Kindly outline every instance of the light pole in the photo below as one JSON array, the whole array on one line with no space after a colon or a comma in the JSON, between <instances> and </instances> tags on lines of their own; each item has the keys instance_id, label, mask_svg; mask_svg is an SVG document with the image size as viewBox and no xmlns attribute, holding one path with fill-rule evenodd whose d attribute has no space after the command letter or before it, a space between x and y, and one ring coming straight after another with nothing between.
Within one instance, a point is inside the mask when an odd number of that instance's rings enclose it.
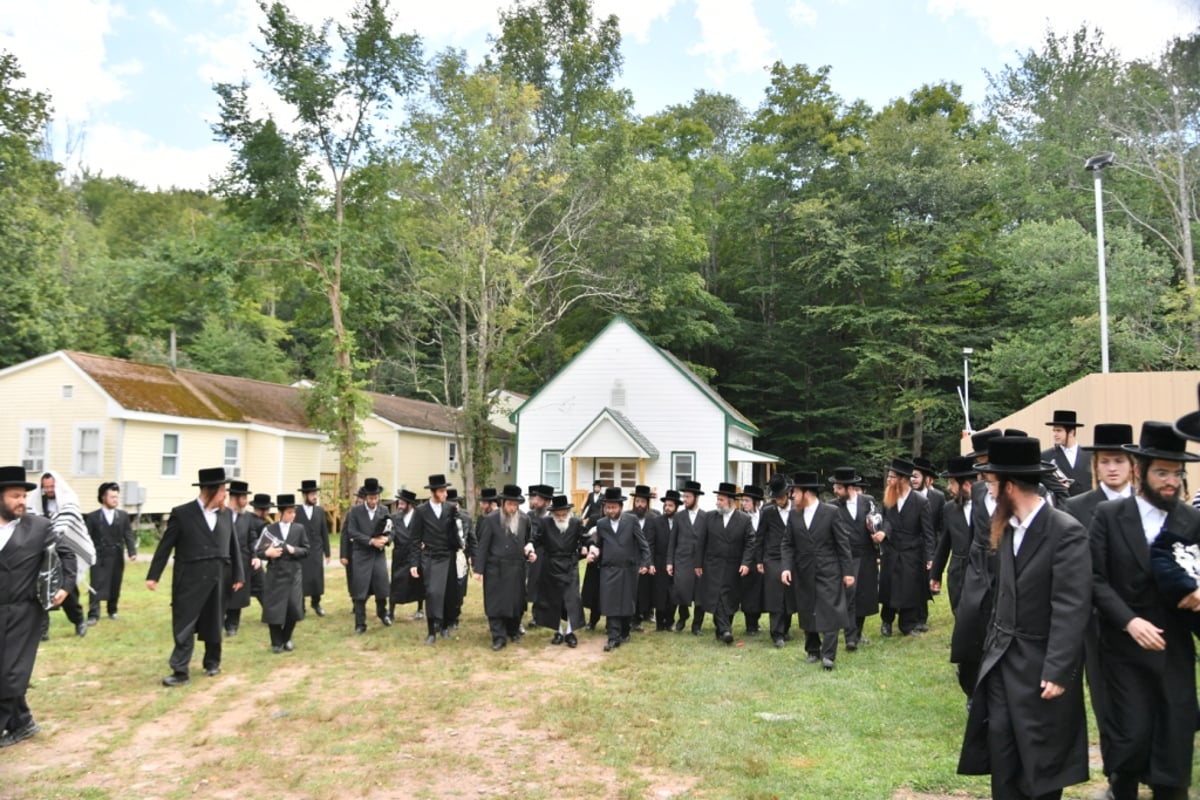
<instances>
[{"instance_id":1,"label":"light pole","mask_svg":"<svg viewBox=\"0 0 1200 800\"><path fill-rule=\"evenodd\" d=\"M1107 304L1106 275L1103 217L1102 182L1102 169L1115 164L1115 155L1109 151L1089 158L1085 163L1085 169L1093 173L1096 214L1098 253L1100 317L1101 337L1101 359L1102 373L1109 373L1109 358Z\"/></svg>"},{"instance_id":2,"label":"light pole","mask_svg":"<svg viewBox=\"0 0 1200 800\"><path fill-rule=\"evenodd\" d=\"M973 433L970 421L969 404L969 358L973 353L973 348L969 347L963 347L962 352L963 358L964 380L963 386L960 391L960 404L963 410L965 422L964 432L967 434Z\"/></svg>"}]
</instances>

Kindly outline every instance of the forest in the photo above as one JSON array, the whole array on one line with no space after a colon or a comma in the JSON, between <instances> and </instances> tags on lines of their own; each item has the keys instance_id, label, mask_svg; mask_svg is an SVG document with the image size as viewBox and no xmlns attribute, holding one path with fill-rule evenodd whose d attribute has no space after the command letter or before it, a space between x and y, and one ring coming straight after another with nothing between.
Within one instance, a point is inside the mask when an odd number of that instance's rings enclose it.
<instances>
[{"instance_id":1,"label":"forest","mask_svg":"<svg viewBox=\"0 0 1200 800\"><path fill-rule=\"evenodd\" d=\"M596 17L589 0L520 0L504 11L486 57L472 64L461 51L426 52L419 34L398 32L386 0L359 0L347 23L307 24L280 2L263 2L257 68L293 116L276 120L252 106L245 84L216 84L221 112L211 134L230 148L230 162L205 191L149 189L119 175L66 174L45 145L54 98L26 86L18 59L0 55L0 368L61 348L163 363L174 333L181 366L278 382L309 379L313 422L340 446L352 475L365 389L430 400L457 410L469 487L488 480L492 390L533 393L617 313L627 316L654 342L681 357L762 429L756 446L785 458L785 470L854 464L871 476L893 455L919 452L938 462L956 452L964 421L958 395L965 347L971 348L971 424L984 425L1100 367L1096 221L1089 157L1112 151L1116 162L1102 173L1112 371L1197 369L1200 357L1193 226L1200 222L1200 30L1169 40L1155 60L1126 60L1106 44L1101 30L1047 31L1041 43L992 76L981 108L965 103L957 83L923 85L877 109L837 93L837 76L821 65L775 63L757 108L719 92L697 91L691 101L639 117L631 94L614 86L623 66L618 19Z\"/></svg>"}]
</instances>

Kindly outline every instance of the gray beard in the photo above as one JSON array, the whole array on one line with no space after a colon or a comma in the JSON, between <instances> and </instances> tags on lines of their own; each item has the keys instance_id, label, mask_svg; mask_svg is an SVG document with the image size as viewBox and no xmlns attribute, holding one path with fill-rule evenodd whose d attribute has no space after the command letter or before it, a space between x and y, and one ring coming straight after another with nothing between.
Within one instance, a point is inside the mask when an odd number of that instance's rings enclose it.
<instances>
[{"instance_id":1,"label":"gray beard","mask_svg":"<svg viewBox=\"0 0 1200 800\"><path fill-rule=\"evenodd\" d=\"M555 518L554 522L559 531L565 533L570 523L570 519L562 520L561 521Z\"/></svg>"},{"instance_id":2,"label":"gray beard","mask_svg":"<svg viewBox=\"0 0 1200 800\"><path fill-rule=\"evenodd\" d=\"M733 510L732 508L727 507L719 509L722 516L726 518L730 516Z\"/></svg>"},{"instance_id":3,"label":"gray beard","mask_svg":"<svg viewBox=\"0 0 1200 800\"><path fill-rule=\"evenodd\" d=\"M510 535L515 536L517 535L519 527L519 514L507 514L501 512L502 523L504 527Z\"/></svg>"}]
</instances>

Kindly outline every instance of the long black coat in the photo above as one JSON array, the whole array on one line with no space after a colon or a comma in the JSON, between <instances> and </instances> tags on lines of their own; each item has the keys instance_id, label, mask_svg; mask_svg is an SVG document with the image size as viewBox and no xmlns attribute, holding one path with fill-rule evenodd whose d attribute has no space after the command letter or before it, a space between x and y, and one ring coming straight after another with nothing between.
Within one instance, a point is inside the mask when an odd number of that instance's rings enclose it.
<instances>
[{"instance_id":1,"label":"long black coat","mask_svg":"<svg viewBox=\"0 0 1200 800\"><path fill-rule=\"evenodd\" d=\"M848 625L844 577L854 575L850 545L850 529L835 506L825 503L818 503L810 526L805 524L803 509L795 508L789 514L782 550L785 569L790 569L800 625L806 632L833 632Z\"/></svg>"},{"instance_id":2,"label":"long black coat","mask_svg":"<svg viewBox=\"0 0 1200 800\"><path fill-rule=\"evenodd\" d=\"M653 578L652 604L655 609L665 610L674 605L673 577L666 570L671 535L675 519L664 514L657 514L654 519L654 527L653 536L650 542L652 550L652 561L655 571Z\"/></svg>"},{"instance_id":3,"label":"long black coat","mask_svg":"<svg viewBox=\"0 0 1200 800\"><path fill-rule=\"evenodd\" d=\"M898 609L915 608L927 601L929 594L925 562L931 561L936 547L929 501L915 491L910 491L901 507L884 508L882 525L886 535L882 548L880 588L880 598L883 605Z\"/></svg>"},{"instance_id":4,"label":"long black coat","mask_svg":"<svg viewBox=\"0 0 1200 800\"><path fill-rule=\"evenodd\" d=\"M845 503L838 501L835 505L838 509L840 518L849 526L852 566L856 580L854 586L847 590L848 599L853 592L855 615L861 617L873 616L879 612L879 547L873 540L866 523L873 507L878 514L879 505L874 498L864 493L857 495L856 511L852 518Z\"/></svg>"},{"instance_id":5,"label":"long black coat","mask_svg":"<svg viewBox=\"0 0 1200 800\"><path fill-rule=\"evenodd\" d=\"M1099 613L1100 661L1105 696L1100 724L1102 754L1106 771L1128 772L1139 776L1143 782L1180 787L1189 784L1197 718L1194 645L1188 626L1188 617L1176 612L1161 594L1153 577L1150 554L1136 498L1099 503L1089 531L1092 558L1094 603ZM1180 501L1167 516L1162 532L1187 543L1200 541L1200 512ZM1124 629L1134 617L1144 618L1163 630L1166 651L1143 650ZM1120 732L1149 716L1153 731L1148 765L1141 758L1147 743L1130 741ZM1154 696L1158 700L1148 704L1128 701L1130 697Z\"/></svg>"},{"instance_id":6,"label":"long black coat","mask_svg":"<svg viewBox=\"0 0 1200 800\"><path fill-rule=\"evenodd\" d=\"M391 580L391 599L394 604L400 605L424 600L424 584L420 578L413 578L410 571L413 558L412 550L414 546L412 530L412 519L416 513L414 509L408 523L405 523L404 514L398 513L390 515L392 526L391 536L393 546Z\"/></svg>"},{"instance_id":7,"label":"long black coat","mask_svg":"<svg viewBox=\"0 0 1200 800\"><path fill-rule=\"evenodd\" d=\"M307 558L303 561L302 596L319 596L325 593L325 560L331 557L330 536L328 517L323 507L319 506L310 507L302 505L297 508L295 522L305 527L309 544Z\"/></svg>"},{"instance_id":8,"label":"long black coat","mask_svg":"<svg viewBox=\"0 0 1200 800\"><path fill-rule=\"evenodd\" d=\"M1099 504L1109 500L1108 496L1103 488L1097 487L1096 489L1080 494L1071 496L1062 507L1064 511L1072 515L1083 525L1085 529L1090 530L1092 520Z\"/></svg>"},{"instance_id":9,"label":"long black coat","mask_svg":"<svg viewBox=\"0 0 1200 800\"><path fill-rule=\"evenodd\" d=\"M668 563L673 567L673 583L676 605L687 607L696 602L702 604L701 597L703 580L696 576L694 570L701 565L696 556L699 531L703 526L707 511L698 511L694 524L686 509L681 507L674 515L675 523L668 546Z\"/></svg>"},{"instance_id":10,"label":"long black coat","mask_svg":"<svg viewBox=\"0 0 1200 800\"><path fill-rule=\"evenodd\" d=\"M639 575L636 614L648 619L654 607L654 593L657 574L657 568L655 576L648 573ZM639 522L644 537L651 550L653 561L653 554L659 546L657 539L659 530L658 521L662 514L652 509L647 509L644 517Z\"/></svg>"},{"instance_id":11,"label":"long black coat","mask_svg":"<svg viewBox=\"0 0 1200 800\"><path fill-rule=\"evenodd\" d=\"M976 664L980 661L992 611L992 600L995 571L995 555L991 548L991 516L987 509L986 499L987 495L986 483L980 481L972 487L972 539L968 551L961 592L955 614L955 623L952 635L950 662L961 664Z\"/></svg>"},{"instance_id":12,"label":"long black coat","mask_svg":"<svg viewBox=\"0 0 1200 800\"><path fill-rule=\"evenodd\" d=\"M514 536L504 527L501 511L497 510L485 515L479 527L478 544L473 566L475 573L483 577L484 610L487 617L518 619L523 616L526 606L526 564L528 560L524 552L525 545L533 542L532 523L530 517L522 512L517 512L517 531Z\"/></svg>"},{"instance_id":13,"label":"long black coat","mask_svg":"<svg viewBox=\"0 0 1200 800\"><path fill-rule=\"evenodd\" d=\"M753 542L752 546L753 554L749 573L739 579L739 600L741 608L744 614L753 617L761 614L764 609L764 576L757 571L757 566L762 560L758 554L761 547L760 531L762 507L754 516L747 513L750 522L750 532Z\"/></svg>"},{"instance_id":14,"label":"long black coat","mask_svg":"<svg viewBox=\"0 0 1200 800\"><path fill-rule=\"evenodd\" d=\"M266 532L294 548L294 553L287 552L285 547L283 554L267 563L262 600L262 622L275 625L282 625L291 620L298 621L305 618L303 586L303 566L310 550L306 528L299 522L290 523L286 539L283 535L280 524L276 522L265 527ZM259 558L264 559L270 542L260 535L256 553Z\"/></svg>"},{"instance_id":15,"label":"long black coat","mask_svg":"<svg viewBox=\"0 0 1200 800\"><path fill-rule=\"evenodd\" d=\"M48 518L28 514L19 520L10 539L0 552L0 698L22 697L26 694L39 646L41 624L45 614L37 595L37 579L45 551L56 539ZM75 585L77 562L74 552L61 542L55 547L63 566L63 588L69 590Z\"/></svg>"},{"instance_id":16,"label":"long black coat","mask_svg":"<svg viewBox=\"0 0 1200 800\"><path fill-rule=\"evenodd\" d=\"M125 552L132 556L137 555L137 542L133 532L129 514L121 509L114 509L112 525L106 521L102 509L98 509L84 516L85 525L96 550L96 562L91 568L89 585L100 601L109 599L114 588L121 585L125 564L124 560Z\"/></svg>"},{"instance_id":17,"label":"long black coat","mask_svg":"<svg viewBox=\"0 0 1200 800\"><path fill-rule=\"evenodd\" d=\"M412 539L410 567L418 567L425 587L427 617L437 620L448 621L458 602L459 588L456 566L456 554L463 546L458 533L456 504L449 502L443 503L440 517L434 513L433 507L427 502L417 506L411 523Z\"/></svg>"},{"instance_id":18,"label":"long black coat","mask_svg":"<svg viewBox=\"0 0 1200 800\"><path fill-rule=\"evenodd\" d=\"M704 572L699 601L704 609L716 613L719 609L731 615L738 606L740 583L739 567L745 566L751 569L755 569L754 538L749 516L745 512L735 509L730 512L727 523L722 514L716 510L706 514L697 539L696 561L703 567Z\"/></svg>"},{"instance_id":19,"label":"long black coat","mask_svg":"<svg viewBox=\"0 0 1200 800\"><path fill-rule=\"evenodd\" d=\"M583 627L584 621L581 601L578 563L583 549L592 538L584 533L582 521L573 515L568 518L566 529L561 531L552 515L546 515L533 529L533 542L542 566L537 598L533 610L534 621L541 627L557 628L561 619L568 619L573 630Z\"/></svg>"},{"instance_id":20,"label":"long black coat","mask_svg":"<svg viewBox=\"0 0 1200 800\"><path fill-rule=\"evenodd\" d=\"M262 583L262 570L254 570L251 561L257 557L255 547L264 525L253 526L254 522L262 522L253 513L244 512L239 514L234 522L234 532L247 579L240 589L231 592L228 598L227 608L234 609L249 607L253 595L261 597Z\"/></svg>"},{"instance_id":21,"label":"long black coat","mask_svg":"<svg viewBox=\"0 0 1200 800\"><path fill-rule=\"evenodd\" d=\"M1066 476L1074 481L1069 487L1068 492L1069 498L1081 495L1092 490L1093 482L1092 467L1090 455L1087 451L1077 450L1076 464L1072 468L1063 450L1056 445L1042 452L1041 457L1043 461L1049 461L1055 464Z\"/></svg>"},{"instance_id":22,"label":"long black coat","mask_svg":"<svg viewBox=\"0 0 1200 800\"><path fill-rule=\"evenodd\" d=\"M376 508L373 520L364 503L350 508L344 523L343 533L348 540L351 550L350 562L351 598L355 601L364 601L373 594L379 601L390 596L390 585L386 552L386 545L382 550L370 544L371 538L382 534L382 528L387 517L386 510L381 505Z\"/></svg>"},{"instance_id":23,"label":"long black coat","mask_svg":"<svg viewBox=\"0 0 1200 800\"><path fill-rule=\"evenodd\" d=\"M602 517L595 526L593 544L601 552L596 562L599 566L599 610L604 616L619 617L632 616L635 612L638 573L641 567L649 568L652 562L650 547L637 523L635 515L623 512L616 522L607 517Z\"/></svg>"},{"instance_id":24,"label":"long black coat","mask_svg":"<svg viewBox=\"0 0 1200 800\"><path fill-rule=\"evenodd\" d=\"M526 582L526 595L530 604L536 602L542 567L541 553L538 553L538 559L532 563L526 562L525 566ZM539 526L541 521L548 517L549 513L545 508L537 512L526 512L532 526Z\"/></svg>"},{"instance_id":25,"label":"long black coat","mask_svg":"<svg viewBox=\"0 0 1200 800\"><path fill-rule=\"evenodd\" d=\"M933 561L930 576L932 580L941 581L945 572L952 612L957 610L962 588L973 535L971 521L964 511L964 507L955 502L947 502L942 509L942 532ZM973 515L974 511L973 505L968 511Z\"/></svg>"},{"instance_id":26,"label":"long black coat","mask_svg":"<svg viewBox=\"0 0 1200 800\"><path fill-rule=\"evenodd\" d=\"M244 583L244 572L240 549L236 541L230 510L224 507L218 511L215 527L210 530L198 501L194 500L172 508L166 528L150 564L147 580L159 581L173 550L175 558L172 586L172 623L174 632L178 637L194 624L196 637L207 643L220 643L223 634L225 594L231 584Z\"/></svg>"},{"instance_id":27,"label":"long black coat","mask_svg":"<svg viewBox=\"0 0 1200 800\"><path fill-rule=\"evenodd\" d=\"M782 583L781 577L784 570L792 568L790 563L785 565L782 547L787 534L787 509L780 509L773 501L763 506L760 515L758 533L756 540L756 557L763 566L763 609L769 613L790 615L796 612L795 591Z\"/></svg>"}]
</instances>

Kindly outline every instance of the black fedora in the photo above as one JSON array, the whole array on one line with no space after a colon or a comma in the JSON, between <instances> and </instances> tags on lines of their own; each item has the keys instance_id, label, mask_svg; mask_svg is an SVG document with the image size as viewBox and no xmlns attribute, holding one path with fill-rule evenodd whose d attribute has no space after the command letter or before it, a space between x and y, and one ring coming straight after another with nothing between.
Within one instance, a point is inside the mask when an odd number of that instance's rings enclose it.
<instances>
[{"instance_id":1,"label":"black fedora","mask_svg":"<svg viewBox=\"0 0 1200 800\"><path fill-rule=\"evenodd\" d=\"M1019 429L1011 428L1004 429L1003 435L1007 437L1024 437L1028 436L1027 432Z\"/></svg>"},{"instance_id":2,"label":"black fedora","mask_svg":"<svg viewBox=\"0 0 1200 800\"><path fill-rule=\"evenodd\" d=\"M980 458L987 456L987 444L993 438L1003 435L1003 432L999 429L989 429L971 434L972 451L964 455L964 457L973 458Z\"/></svg>"},{"instance_id":3,"label":"black fedora","mask_svg":"<svg viewBox=\"0 0 1200 800\"><path fill-rule=\"evenodd\" d=\"M913 472L916 468L912 461L898 457L892 459L886 470L894 472L905 477L911 477Z\"/></svg>"},{"instance_id":4,"label":"black fedora","mask_svg":"<svg viewBox=\"0 0 1200 800\"><path fill-rule=\"evenodd\" d=\"M928 459L922 456L918 456L912 460L915 469L921 472L925 475L932 478L938 477L938 467Z\"/></svg>"},{"instance_id":5,"label":"black fedora","mask_svg":"<svg viewBox=\"0 0 1200 800\"><path fill-rule=\"evenodd\" d=\"M486 487L481 490L479 498L478 497L479 502L483 502L494 503L498 502L497 490L493 487Z\"/></svg>"},{"instance_id":6,"label":"black fedora","mask_svg":"<svg viewBox=\"0 0 1200 800\"><path fill-rule=\"evenodd\" d=\"M294 508L296 505L295 494L279 494L276 498L275 505L280 511L288 508Z\"/></svg>"},{"instance_id":7,"label":"black fedora","mask_svg":"<svg viewBox=\"0 0 1200 800\"><path fill-rule=\"evenodd\" d=\"M1089 446L1080 446L1080 450L1091 451L1099 451L1104 450L1117 451L1122 450L1124 445L1133 443L1133 427L1128 424L1102 423L1095 425L1093 433L1093 443Z\"/></svg>"},{"instance_id":8,"label":"black fedora","mask_svg":"<svg viewBox=\"0 0 1200 800\"><path fill-rule=\"evenodd\" d=\"M223 467L217 467L215 468L206 468L198 470L198 481L191 485L204 488L225 485L228 481Z\"/></svg>"},{"instance_id":9,"label":"black fedora","mask_svg":"<svg viewBox=\"0 0 1200 800\"><path fill-rule=\"evenodd\" d=\"M97 502L103 502L104 497L108 490L114 489L120 492L120 487L118 483L113 481L108 481L101 483L97 491Z\"/></svg>"},{"instance_id":10,"label":"black fedora","mask_svg":"<svg viewBox=\"0 0 1200 800\"><path fill-rule=\"evenodd\" d=\"M720 482L714 494L727 496L732 498L737 496L738 492L736 484L725 482Z\"/></svg>"},{"instance_id":11,"label":"black fedora","mask_svg":"<svg viewBox=\"0 0 1200 800\"><path fill-rule=\"evenodd\" d=\"M680 491L684 493L691 493L698 496L705 494L701 489L701 484L698 482L693 480L689 480L684 482L682 489Z\"/></svg>"},{"instance_id":12,"label":"black fedora","mask_svg":"<svg viewBox=\"0 0 1200 800\"><path fill-rule=\"evenodd\" d=\"M229 481L228 494L231 495L246 495L250 494L248 483L244 481L236 480Z\"/></svg>"},{"instance_id":13,"label":"black fedora","mask_svg":"<svg viewBox=\"0 0 1200 800\"><path fill-rule=\"evenodd\" d=\"M1145 421L1142 426L1138 445L1125 444L1122 449L1144 458L1165 460L1188 463L1200 461L1200 456L1186 452L1186 439L1175 432L1174 428L1170 423L1155 421Z\"/></svg>"},{"instance_id":14,"label":"black fedora","mask_svg":"<svg viewBox=\"0 0 1200 800\"><path fill-rule=\"evenodd\" d=\"M1193 441L1200 441L1200 411L1194 411L1179 418L1176 422L1174 428L1177 433L1187 439ZM1197 390L1198 398L1200 402L1200 384L1198 384Z\"/></svg>"},{"instance_id":15,"label":"black fedora","mask_svg":"<svg viewBox=\"0 0 1200 800\"><path fill-rule=\"evenodd\" d=\"M623 504L626 502L627 498L621 494L621 489L618 485L613 487L609 487L604 490L604 495L602 499L604 503L619 503Z\"/></svg>"},{"instance_id":16,"label":"black fedora","mask_svg":"<svg viewBox=\"0 0 1200 800\"><path fill-rule=\"evenodd\" d=\"M1039 440L1032 437L1013 437L1003 436L992 439L988 445L988 462L974 465L975 471L1004 475L1035 477L1054 470L1053 465L1049 465L1041 460L1041 448Z\"/></svg>"},{"instance_id":17,"label":"black fedora","mask_svg":"<svg viewBox=\"0 0 1200 800\"><path fill-rule=\"evenodd\" d=\"M1084 427L1084 424L1077 421L1077 416L1075 410L1054 410L1052 420L1044 424L1050 426L1072 428Z\"/></svg>"},{"instance_id":18,"label":"black fedora","mask_svg":"<svg viewBox=\"0 0 1200 800\"><path fill-rule=\"evenodd\" d=\"M673 489L669 489L664 494L660 501L661 503L665 503L669 501L675 503L676 507L682 505L682 498L679 492Z\"/></svg>"},{"instance_id":19,"label":"black fedora","mask_svg":"<svg viewBox=\"0 0 1200 800\"><path fill-rule=\"evenodd\" d=\"M505 485L496 499L497 502L508 500L513 500L524 504L525 498L522 494L520 486L515 485Z\"/></svg>"},{"instance_id":20,"label":"black fedora","mask_svg":"<svg viewBox=\"0 0 1200 800\"><path fill-rule=\"evenodd\" d=\"M21 486L27 491L31 491L37 488L37 484L26 481L26 472L24 468L20 466L7 466L5 467L0 467L0 489Z\"/></svg>"},{"instance_id":21,"label":"black fedora","mask_svg":"<svg viewBox=\"0 0 1200 800\"><path fill-rule=\"evenodd\" d=\"M313 492L318 492L319 490L318 481L310 479L306 479L301 481L301 487L297 490L301 494L307 494Z\"/></svg>"},{"instance_id":22,"label":"black fedora","mask_svg":"<svg viewBox=\"0 0 1200 800\"><path fill-rule=\"evenodd\" d=\"M754 485L745 485L740 493L741 496L748 497L760 502L764 499L764 494L762 488Z\"/></svg>"},{"instance_id":23,"label":"black fedora","mask_svg":"<svg viewBox=\"0 0 1200 800\"><path fill-rule=\"evenodd\" d=\"M446 495L446 500L451 501L458 501L458 493L457 489L452 488L448 488Z\"/></svg>"},{"instance_id":24,"label":"black fedora","mask_svg":"<svg viewBox=\"0 0 1200 800\"><path fill-rule=\"evenodd\" d=\"M376 478L372 477L369 477L365 479L360 491L363 496L375 495L379 495L383 494L383 489Z\"/></svg>"},{"instance_id":25,"label":"black fedora","mask_svg":"<svg viewBox=\"0 0 1200 800\"><path fill-rule=\"evenodd\" d=\"M429 481L424 488L434 490L449 487L450 483L446 479L445 474L434 474L429 476Z\"/></svg>"},{"instance_id":26,"label":"black fedora","mask_svg":"<svg viewBox=\"0 0 1200 800\"><path fill-rule=\"evenodd\" d=\"M777 471L771 478L768 484L767 491L774 498L785 497L788 493L788 480L786 474Z\"/></svg>"},{"instance_id":27,"label":"black fedora","mask_svg":"<svg viewBox=\"0 0 1200 800\"><path fill-rule=\"evenodd\" d=\"M861 485L864 481L863 477L858 475L855 468L844 466L835 468L834 472L828 479L828 483L852 486Z\"/></svg>"},{"instance_id":28,"label":"black fedora","mask_svg":"<svg viewBox=\"0 0 1200 800\"><path fill-rule=\"evenodd\" d=\"M651 487L644 485L636 485L631 495L633 498L643 498L648 500L652 499Z\"/></svg>"},{"instance_id":29,"label":"black fedora","mask_svg":"<svg viewBox=\"0 0 1200 800\"><path fill-rule=\"evenodd\" d=\"M974 459L970 457L963 456L959 457L953 457L948 461L946 470L939 475L944 478L953 478L957 479L962 478L972 477L976 475L976 470L974 467Z\"/></svg>"},{"instance_id":30,"label":"black fedora","mask_svg":"<svg viewBox=\"0 0 1200 800\"><path fill-rule=\"evenodd\" d=\"M400 501L404 501L410 505L415 505L417 498L416 494L410 490L405 489L401 489L396 493L395 500Z\"/></svg>"},{"instance_id":31,"label":"black fedora","mask_svg":"<svg viewBox=\"0 0 1200 800\"><path fill-rule=\"evenodd\" d=\"M802 471L793 473L792 478L792 488L804 490L818 490L821 488L818 473L810 471Z\"/></svg>"},{"instance_id":32,"label":"black fedora","mask_svg":"<svg viewBox=\"0 0 1200 800\"><path fill-rule=\"evenodd\" d=\"M255 493L250 504L254 509L268 509L272 507L272 503L270 495L266 493Z\"/></svg>"},{"instance_id":33,"label":"black fedora","mask_svg":"<svg viewBox=\"0 0 1200 800\"><path fill-rule=\"evenodd\" d=\"M551 513L562 510L572 510L572 505L569 499L566 495L556 495L552 497L550 509Z\"/></svg>"},{"instance_id":34,"label":"black fedora","mask_svg":"<svg viewBox=\"0 0 1200 800\"><path fill-rule=\"evenodd\" d=\"M554 490L552 486L541 484L528 486L528 496L534 497L534 496L543 498L551 501L554 495Z\"/></svg>"}]
</instances>

